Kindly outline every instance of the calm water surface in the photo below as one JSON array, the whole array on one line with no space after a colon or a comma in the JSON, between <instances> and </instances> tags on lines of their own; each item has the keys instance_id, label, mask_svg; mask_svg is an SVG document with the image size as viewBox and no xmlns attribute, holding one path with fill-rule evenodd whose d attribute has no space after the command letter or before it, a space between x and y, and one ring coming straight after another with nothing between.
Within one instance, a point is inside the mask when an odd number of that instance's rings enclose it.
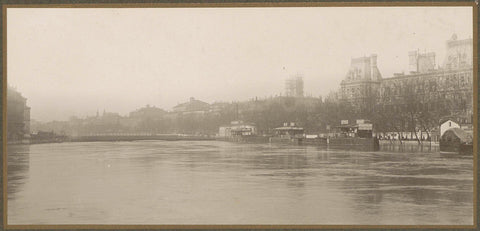
<instances>
[{"instance_id":1,"label":"calm water surface","mask_svg":"<svg viewBox=\"0 0 480 231\"><path fill-rule=\"evenodd\" d=\"M396 146L383 146L380 152L368 152L333 150L312 146L294 146L267 144L245 144L211 141L140 141L132 142L62 143L58 144L12 145L8 146L8 224L393 224L473 224L473 156L462 156L439 152L437 147L408 146L404 148Z\"/></svg>"}]
</instances>

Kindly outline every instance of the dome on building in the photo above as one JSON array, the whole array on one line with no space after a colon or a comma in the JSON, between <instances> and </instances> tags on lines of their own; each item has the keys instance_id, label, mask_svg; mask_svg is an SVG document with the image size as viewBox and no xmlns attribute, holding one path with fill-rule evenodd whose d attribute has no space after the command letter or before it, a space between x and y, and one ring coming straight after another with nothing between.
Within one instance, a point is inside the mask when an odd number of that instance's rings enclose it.
<instances>
[{"instance_id":1,"label":"dome on building","mask_svg":"<svg viewBox=\"0 0 480 231\"><path fill-rule=\"evenodd\" d=\"M454 33L451 38L451 40L457 40L457 35Z\"/></svg>"}]
</instances>

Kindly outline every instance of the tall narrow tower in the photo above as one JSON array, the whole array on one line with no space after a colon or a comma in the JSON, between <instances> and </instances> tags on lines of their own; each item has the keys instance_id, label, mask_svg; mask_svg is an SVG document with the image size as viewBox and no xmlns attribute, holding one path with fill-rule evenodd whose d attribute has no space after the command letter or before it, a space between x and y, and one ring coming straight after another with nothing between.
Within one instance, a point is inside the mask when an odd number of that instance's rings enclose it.
<instances>
[{"instance_id":1,"label":"tall narrow tower","mask_svg":"<svg viewBox=\"0 0 480 231\"><path fill-rule=\"evenodd\" d=\"M303 77L299 74L292 76L285 81L285 92L286 96L293 97L303 97L304 95L304 86Z\"/></svg>"}]
</instances>

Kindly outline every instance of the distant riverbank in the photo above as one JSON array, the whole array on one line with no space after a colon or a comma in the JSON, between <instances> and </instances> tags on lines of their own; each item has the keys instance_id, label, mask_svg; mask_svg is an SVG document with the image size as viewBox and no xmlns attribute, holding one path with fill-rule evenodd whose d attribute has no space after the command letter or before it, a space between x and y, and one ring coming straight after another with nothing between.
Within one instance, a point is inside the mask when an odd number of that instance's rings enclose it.
<instances>
[{"instance_id":1,"label":"distant riverbank","mask_svg":"<svg viewBox=\"0 0 480 231\"><path fill-rule=\"evenodd\" d=\"M168 134L163 134L159 135L100 135L78 136L69 137L62 140L55 139L47 140L31 140L11 141L7 141L7 144L29 144L50 143L73 142L104 142L113 141L111 142L120 141L128 141L151 140L176 141L180 141L184 140L189 141L201 141L216 140L216 136L202 136L190 135ZM398 140L379 140L380 145L421 145L423 146L428 145L435 146L439 146L439 142L422 141L419 144L418 141L412 140L402 140L401 142Z\"/></svg>"},{"instance_id":2,"label":"distant riverbank","mask_svg":"<svg viewBox=\"0 0 480 231\"><path fill-rule=\"evenodd\" d=\"M7 144L37 144L52 143L75 142L106 142L129 141L151 140L174 141L202 141L215 140L214 136L189 135L175 134L162 134L152 135L146 134L142 135L134 134L104 134L100 135L73 136L68 137L66 136L59 137L55 137L43 139L28 139L11 141L7 141Z\"/></svg>"}]
</instances>

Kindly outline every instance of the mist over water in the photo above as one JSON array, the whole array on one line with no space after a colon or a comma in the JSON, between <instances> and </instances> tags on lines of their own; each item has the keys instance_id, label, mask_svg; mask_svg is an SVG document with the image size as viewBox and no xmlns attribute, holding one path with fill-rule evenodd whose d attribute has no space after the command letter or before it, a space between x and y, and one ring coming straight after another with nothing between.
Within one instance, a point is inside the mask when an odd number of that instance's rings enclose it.
<instances>
[{"instance_id":1,"label":"mist over water","mask_svg":"<svg viewBox=\"0 0 480 231\"><path fill-rule=\"evenodd\" d=\"M8 146L8 224L348 224L423 225L434 224L473 225L473 157L438 152L438 147L423 146L382 146L379 152L332 150L314 146L296 146L272 144L245 144L214 141L140 141L128 142L67 143Z\"/></svg>"}]
</instances>

